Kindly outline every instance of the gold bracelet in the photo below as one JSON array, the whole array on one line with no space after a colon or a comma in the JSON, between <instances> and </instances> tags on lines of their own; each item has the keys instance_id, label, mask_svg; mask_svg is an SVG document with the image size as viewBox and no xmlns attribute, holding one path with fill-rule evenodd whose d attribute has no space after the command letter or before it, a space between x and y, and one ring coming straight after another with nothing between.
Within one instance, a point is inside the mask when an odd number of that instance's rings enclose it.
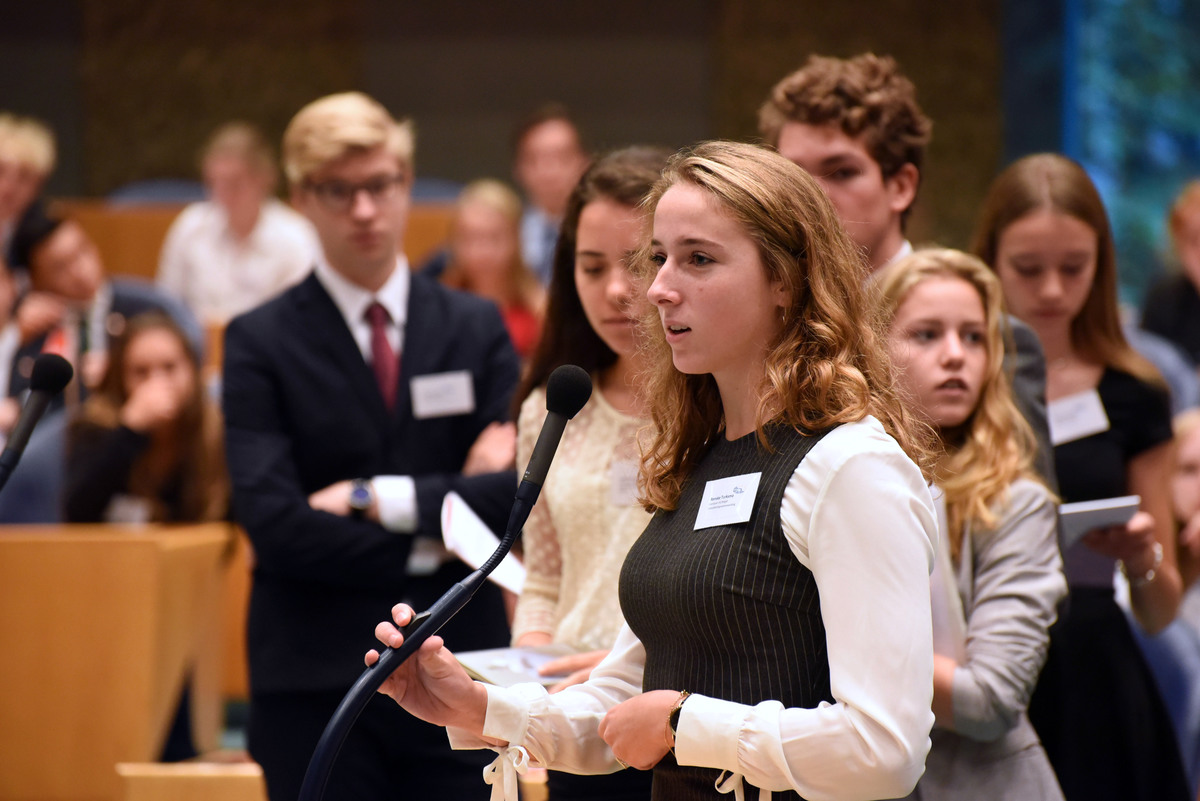
<instances>
[{"instance_id":1,"label":"gold bracelet","mask_svg":"<svg viewBox=\"0 0 1200 801\"><path fill-rule=\"evenodd\" d=\"M667 738L670 743L669 751L674 754L678 716L681 712L681 708L686 699L690 696L690 692L685 690L681 692L669 712L667 719Z\"/></svg>"},{"instance_id":2,"label":"gold bracelet","mask_svg":"<svg viewBox=\"0 0 1200 801\"><path fill-rule=\"evenodd\" d=\"M1123 560L1120 564L1121 571L1129 582L1131 588L1139 588L1147 585L1153 582L1157 577L1163 562L1164 557L1164 553L1161 543L1155 542L1152 549L1153 553L1153 559L1151 567L1139 576L1130 576Z\"/></svg>"}]
</instances>

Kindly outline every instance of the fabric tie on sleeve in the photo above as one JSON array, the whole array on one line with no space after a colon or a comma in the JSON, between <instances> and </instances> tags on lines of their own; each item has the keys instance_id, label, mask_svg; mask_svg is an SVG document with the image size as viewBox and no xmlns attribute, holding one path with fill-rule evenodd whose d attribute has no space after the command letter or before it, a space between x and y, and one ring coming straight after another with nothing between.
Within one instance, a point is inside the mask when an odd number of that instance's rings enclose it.
<instances>
[{"instance_id":1,"label":"fabric tie on sleeve","mask_svg":"<svg viewBox=\"0 0 1200 801\"><path fill-rule=\"evenodd\" d=\"M529 756L527 750L518 746L508 746L497 750L497 758L483 769L484 783L492 787L490 801L520 801L517 776L526 774L529 764Z\"/></svg>"}]
</instances>

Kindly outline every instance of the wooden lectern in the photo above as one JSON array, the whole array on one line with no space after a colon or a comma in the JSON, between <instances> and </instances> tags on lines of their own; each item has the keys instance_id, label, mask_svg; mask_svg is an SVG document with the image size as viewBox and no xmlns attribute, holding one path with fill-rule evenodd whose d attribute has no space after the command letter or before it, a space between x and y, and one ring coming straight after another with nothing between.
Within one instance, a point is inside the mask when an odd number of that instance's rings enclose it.
<instances>
[{"instance_id":1,"label":"wooden lectern","mask_svg":"<svg viewBox=\"0 0 1200 801\"><path fill-rule=\"evenodd\" d=\"M222 572L233 541L234 527L220 523L178 527L93 525L55 526L13 526L0 528L0 688L0 801L116 801L122 790L115 763L157 760L189 669L196 677L193 703L200 744L221 720L219 682L204 677L219 676Z\"/></svg>"}]
</instances>

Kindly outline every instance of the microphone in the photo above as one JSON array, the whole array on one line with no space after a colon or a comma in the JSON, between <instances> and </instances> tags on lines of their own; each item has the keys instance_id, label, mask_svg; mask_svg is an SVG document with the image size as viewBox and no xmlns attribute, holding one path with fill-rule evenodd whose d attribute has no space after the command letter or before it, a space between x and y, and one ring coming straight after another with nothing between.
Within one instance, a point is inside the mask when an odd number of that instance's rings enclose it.
<instances>
[{"instance_id":1,"label":"microphone","mask_svg":"<svg viewBox=\"0 0 1200 801\"><path fill-rule=\"evenodd\" d=\"M398 649L385 648L376 663L364 671L343 699L327 725L314 751L301 786L298 801L320 801L333 764L350 729L373 695L387 678L427 639L438 631L466 604L510 550L536 501L567 422L583 408L590 396L592 387L590 376L580 367L568 364L556 368L548 378L546 392L548 413L515 496L504 536L494 552L479 568L454 585L426 611L416 614L403 630L404 641Z\"/></svg>"},{"instance_id":2,"label":"microphone","mask_svg":"<svg viewBox=\"0 0 1200 801\"><path fill-rule=\"evenodd\" d=\"M23 454L35 426L43 415L54 396L61 392L73 377L73 367L66 359L54 353L43 353L36 358L32 369L30 394L0 456L0 489L5 484Z\"/></svg>"},{"instance_id":3,"label":"microphone","mask_svg":"<svg viewBox=\"0 0 1200 801\"><path fill-rule=\"evenodd\" d=\"M519 501L527 500L530 507L535 503L568 420L574 417L585 405L592 391L591 379L586 371L575 365L567 364L556 368L548 378L546 391L547 415L532 452L516 497ZM513 526L513 520L510 515L509 528ZM513 515L518 511L514 504ZM517 528L524 523L523 517Z\"/></svg>"}]
</instances>

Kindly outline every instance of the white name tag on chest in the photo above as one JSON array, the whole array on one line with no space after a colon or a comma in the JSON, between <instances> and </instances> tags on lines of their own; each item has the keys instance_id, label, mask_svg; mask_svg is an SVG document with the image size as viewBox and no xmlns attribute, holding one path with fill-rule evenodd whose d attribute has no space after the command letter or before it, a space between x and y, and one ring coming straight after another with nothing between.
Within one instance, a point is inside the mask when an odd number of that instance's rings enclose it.
<instances>
[{"instance_id":1,"label":"white name tag on chest","mask_svg":"<svg viewBox=\"0 0 1200 801\"><path fill-rule=\"evenodd\" d=\"M755 472L706 482L703 496L694 526L694 530L746 522L750 520L762 472Z\"/></svg>"},{"instance_id":2,"label":"white name tag on chest","mask_svg":"<svg viewBox=\"0 0 1200 801\"><path fill-rule=\"evenodd\" d=\"M1102 402L1097 390L1093 389L1064 397L1049 403L1047 407L1047 413L1051 442L1055 446L1107 431L1111 427Z\"/></svg>"},{"instance_id":3,"label":"white name tag on chest","mask_svg":"<svg viewBox=\"0 0 1200 801\"><path fill-rule=\"evenodd\" d=\"M416 420L472 413L475 409L472 374L466 370L462 370L414 377L410 383L413 413Z\"/></svg>"},{"instance_id":4,"label":"white name tag on chest","mask_svg":"<svg viewBox=\"0 0 1200 801\"><path fill-rule=\"evenodd\" d=\"M617 507L630 507L637 505L638 490L637 483L639 466L637 462L626 460L616 460L610 466L610 502Z\"/></svg>"}]
</instances>

